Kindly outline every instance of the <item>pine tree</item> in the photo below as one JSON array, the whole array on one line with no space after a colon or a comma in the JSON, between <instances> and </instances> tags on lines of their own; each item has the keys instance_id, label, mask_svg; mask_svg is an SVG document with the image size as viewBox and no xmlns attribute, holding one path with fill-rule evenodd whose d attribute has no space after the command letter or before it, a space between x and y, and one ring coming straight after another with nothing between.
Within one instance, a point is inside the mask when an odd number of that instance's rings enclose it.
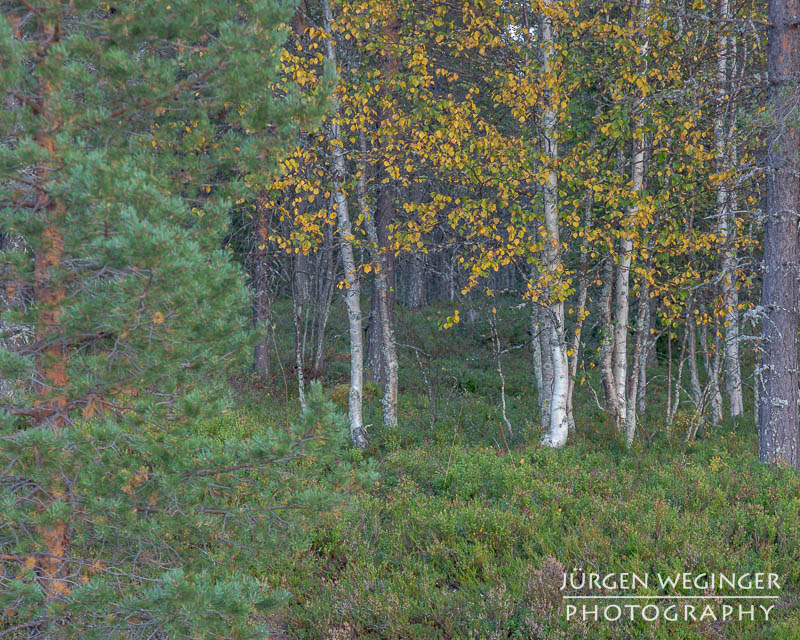
<instances>
[{"instance_id":1,"label":"pine tree","mask_svg":"<svg viewBox=\"0 0 800 640\"><path fill-rule=\"evenodd\" d=\"M124 3L39 1L4 2L0 19L0 86L5 108L0 116L0 212L4 237L4 290L23 291L23 302L3 309L3 327L31 327L32 339L8 341L0 352L0 379L15 382L2 400L0 514L0 625L22 637L245 637L264 598L260 585L212 562L211 544L237 545L237 522L250 544L265 548L272 528L259 523L279 506L239 500L216 488L215 477L234 488L240 475L267 465L290 464L313 435L302 431L267 435L242 443L220 445L192 435L197 419L221 411L226 400L226 375L242 365L253 345L242 276L221 247L231 204L252 196L245 177L268 172L298 126L309 126L323 111L325 91L305 96L278 83L280 56L293 6L281 0L228 3L207 0Z\"/></svg>"}]
</instances>

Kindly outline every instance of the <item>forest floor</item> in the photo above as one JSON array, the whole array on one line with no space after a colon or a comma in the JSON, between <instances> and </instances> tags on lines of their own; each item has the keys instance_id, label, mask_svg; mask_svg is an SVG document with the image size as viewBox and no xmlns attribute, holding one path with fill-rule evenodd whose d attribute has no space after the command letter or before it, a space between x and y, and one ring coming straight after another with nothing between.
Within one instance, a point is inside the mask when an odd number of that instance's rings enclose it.
<instances>
[{"instance_id":1,"label":"forest floor","mask_svg":"<svg viewBox=\"0 0 800 640\"><path fill-rule=\"evenodd\" d=\"M509 430L500 413L500 385L485 317L444 330L437 325L450 308L442 307L415 313L399 310L398 339L401 362L400 428L388 434L381 426L379 387L367 386L364 421L370 425L370 445L364 456L375 461L379 477L371 486L353 487L333 507L289 516L292 534L280 551L253 569L261 581L288 590L288 602L273 622L279 637L343 639L638 638L737 638L797 640L800 636L800 473L766 468L757 462L752 409L739 424L723 424L688 445L683 441L694 409L686 398L669 433L664 426L663 367L654 367L638 441L629 453L604 418L590 385L601 391L590 369L578 390L575 415L577 427L563 451L541 448L525 310L506 310L499 323ZM690 593L716 597L700 600L564 600L562 589L564 571L604 574L634 573L651 581L647 589L579 593L661 595L657 575L777 573L780 587L769 591L694 590ZM298 411L294 377L288 354L269 385L241 384L242 401L236 410L202 426L203 431L223 437L246 437L269 423L278 425ZM323 388L345 413L347 399L346 333L343 318L333 317ZM646 622L639 607L632 620L623 603L658 605L658 620ZM281 353L292 354L291 328L283 327L277 344ZM748 600L718 599L721 594L772 594L776 599ZM578 607L567 620L570 602ZM768 621L759 605L770 608Z\"/></svg>"}]
</instances>

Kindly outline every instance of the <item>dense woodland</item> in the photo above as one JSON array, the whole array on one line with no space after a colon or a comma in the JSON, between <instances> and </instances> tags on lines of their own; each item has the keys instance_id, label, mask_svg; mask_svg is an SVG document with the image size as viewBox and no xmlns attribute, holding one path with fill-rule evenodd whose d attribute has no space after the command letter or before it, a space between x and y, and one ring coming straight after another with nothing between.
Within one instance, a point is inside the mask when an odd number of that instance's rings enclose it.
<instances>
[{"instance_id":1,"label":"dense woodland","mask_svg":"<svg viewBox=\"0 0 800 640\"><path fill-rule=\"evenodd\" d=\"M143 0L136 2L4 0L0 3L0 563L0 638L800 638L800 419L798 415L798 261L800 9L799 0L462 0ZM606 570L776 571L783 587L774 616L755 625L689 621L568 623L562 614L561 573L574 566Z\"/></svg>"}]
</instances>

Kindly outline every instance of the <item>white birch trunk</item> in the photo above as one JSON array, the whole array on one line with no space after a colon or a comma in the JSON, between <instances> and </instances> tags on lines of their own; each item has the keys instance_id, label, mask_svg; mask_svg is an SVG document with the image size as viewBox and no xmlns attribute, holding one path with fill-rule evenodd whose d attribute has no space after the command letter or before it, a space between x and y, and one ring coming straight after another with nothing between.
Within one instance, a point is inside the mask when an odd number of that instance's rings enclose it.
<instances>
[{"instance_id":1,"label":"white birch trunk","mask_svg":"<svg viewBox=\"0 0 800 640\"><path fill-rule=\"evenodd\" d=\"M637 410L636 402L639 380L639 367L645 365L646 360L643 354L649 328L648 316L649 308L649 289L646 280L642 283L640 290L636 337L632 358L631 376L628 394L629 401L626 406L625 423L625 437L627 447L631 446L635 436L637 420L636 410Z\"/></svg>"},{"instance_id":2,"label":"white birch trunk","mask_svg":"<svg viewBox=\"0 0 800 640\"><path fill-rule=\"evenodd\" d=\"M688 361L690 377L690 384L693 401L695 405L695 415L696 419L700 424L704 419L704 409L705 399L699 376L699 371L697 361L697 334L696 323L689 309L687 309L686 320L686 327L688 338Z\"/></svg>"},{"instance_id":3,"label":"white birch trunk","mask_svg":"<svg viewBox=\"0 0 800 640\"><path fill-rule=\"evenodd\" d=\"M603 267L603 284L600 297L600 306L603 323L603 333L599 360L606 404L606 413L616 422L618 411L616 403L616 394L614 380L613 365L614 335L611 308L613 281L613 264L611 258L607 258Z\"/></svg>"},{"instance_id":4,"label":"white birch trunk","mask_svg":"<svg viewBox=\"0 0 800 640\"><path fill-rule=\"evenodd\" d=\"M334 200L337 206L337 227L340 238L340 248L344 270L346 287L345 298L347 308L350 340L350 378L349 401L349 420L351 439L356 448L362 449L368 444L362 416L363 382L363 347L362 316L360 302L360 286L353 248L353 236L347 200L342 185L346 171L341 127L338 121L339 113L338 101L334 96L331 124L333 179L333 188ZM322 0L324 29L328 36L326 40L326 56L328 64L337 69L336 54L331 26L332 16L328 0Z\"/></svg>"},{"instance_id":5,"label":"white birch trunk","mask_svg":"<svg viewBox=\"0 0 800 640\"><path fill-rule=\"evenodd\" d=\"M708 384L710 388L710 396L712 413L711 422L712 426L716 427L723 420L723 402L719 384L719 378L723 362L721 331L719 326L715 324L714 331L715 336L714 341L715 348L709 373L709 379Z\"/></svg>"},{"instance_id":6,"label":"white birch trunk","mask_svg":"<svg viewBox=\"0 0 800 640\"><path fill-rule=\"evenodd\" d=\"M544 315L546 331L549 336L553 375L553 384L550 405L550 417L548 431L543 440L544 445L560 449L566 442L569 430L568 415L569 375L564 328L564 304L557 293L556 298L550 301ZM548 167L544 191L545 228L547 235L545 254L546 269L553 275L553 281L560 279L561 259L558 219L558 186L557 171L554 165L558 158L557 135L557 115L552 96L548 94L542 118L543 138ZM555 51L555 37L553 21L547 13L550 7L550 0L545 0L543 4L545 11L540 17L540 47L544 72L546 76L553 72L552 57Z\"/></svg>"},{"instance_id":7,"label":"white birch trunk","mask_svg":"<svg viewBox=\"0 0 800 640\"><path fill-rule=\"evenodd\" d=\"M617 412L617 426L619 431L623 433L627 412L627 371L628 365L627 338L629 319L629 303L630 273L633 249L633 229L638 211L637 204L632 204L626 211L627 228L624 228L621 240L615 290L615 313L613 367ZM644 135L640 134L634 138L631 174L632 189L636 194L642 190L644 182L645 156L645 144ZM640 0L641 25L646 25L649 0ZM644 57L649 49L649 40L646 36L639 49L639 56ZM644 126L643 118L641 114L637 120L637 129ZM642 100L638 100L637 109L643 109Z\"/></svg>"},{"instance_id":8,"label":"white birch trunk","mask_svg":"<svg viewBox=\"0 0 800 640\"><path fill-rule=\"evenodd\" d=\"M540 417L543 430L547 431L549 427L550 409L550 400L552 393L552 368L550 364L550 352L542 349L543 342L543 327L539 319L539 310L535 303L532 307L531 314L532 358L535 380L536 378L537 399L540 411Z\"/></svg>"},{"instance_id":9,"label":"white birch trunk","mask_svg":"<svg viewBox=\"0 0 800 640\"><path fill-rule=\"evenodd\" d=\"M651 334L652 318L650 299L648 292L647 308L645 314L645 336L641 358L639 363L637 393L637 412L639 416L644 415L647 407L647 399L646 395L647 385L647 368L654 344Z\"/></svg>"},{"instance_id":10,"label":"white birch trunk","mask_svg":"<svg viewBox=\"0 0 800 640\"><path fill-rule=\"evenodd\" d=\"M733 194L729 177L718 184L716 201L719 233L725 240L725 250L722 257L722 296L725 307L724 354L726 392L729 399L729 409L732 417L737 417L743 413L742 383L739 353L739 334L738 293L735 287L735 270L736 258L734 244L736 227L733 221ZM735 120L734 111L727 116L732 122L726 122L726 97L729 93L730 87L728 79L729 63L733 62L729 45L733 45L734 36L728 36L722 33L718 47L717 64L717 105L713 130L717 167L717 172L728 171L732 167L731 156L731 137ZM729 0L719 0L719 18L724 21L729 19L731 14Z\"/></svg>"}]
</instances>

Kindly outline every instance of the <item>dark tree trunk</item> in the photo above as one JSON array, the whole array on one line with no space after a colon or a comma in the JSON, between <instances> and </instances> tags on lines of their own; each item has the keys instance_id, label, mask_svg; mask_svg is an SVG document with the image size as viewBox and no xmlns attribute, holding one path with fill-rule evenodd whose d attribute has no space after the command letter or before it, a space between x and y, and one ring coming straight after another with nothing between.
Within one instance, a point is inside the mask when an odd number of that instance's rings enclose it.
<instances>
[{"instance_id":1,"label":"dark tree trunk","mask_svg":"<svg viewBox=\"0 0 800 640\"><path fill-rule=\"evenodd\" d=\"M800 134L796 122L797 73L800 69L800 34L796 22L800 16L800 0L769 0L768 62L769 94L774 128L768 140L762 297L764 312L762 320L762 340L763 358L759 414L759 459L764 462L800 467L798 419L797 329L798 315L798 244L797 231L798 215Z\"/></svg>"}]
</instances>

